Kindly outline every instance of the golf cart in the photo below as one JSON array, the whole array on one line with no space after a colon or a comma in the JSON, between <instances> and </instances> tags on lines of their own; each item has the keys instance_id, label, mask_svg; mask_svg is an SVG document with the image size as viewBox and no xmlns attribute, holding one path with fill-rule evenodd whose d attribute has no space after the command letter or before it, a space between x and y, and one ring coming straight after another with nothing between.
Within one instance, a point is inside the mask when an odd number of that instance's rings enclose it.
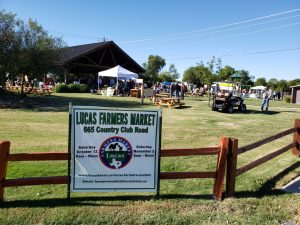
<instances>
[{"instance_id":1,"label":"golf cart","mask_svg":"<svg viewBox=\"0 0 300 225\"><path fill-rule=\"evenodd\" d=\"M215 88L215 93L213 90L212 107L211 105L212 111L217 111L220 109L224 112L233 113L234 108L237 108L239 111L244 113L246 110L246 104L243 103L244 99L238 96L238 91L235 86L235 83L229 82L219 82L221 83L216 83Z\"/></svg>"}]
</instances>

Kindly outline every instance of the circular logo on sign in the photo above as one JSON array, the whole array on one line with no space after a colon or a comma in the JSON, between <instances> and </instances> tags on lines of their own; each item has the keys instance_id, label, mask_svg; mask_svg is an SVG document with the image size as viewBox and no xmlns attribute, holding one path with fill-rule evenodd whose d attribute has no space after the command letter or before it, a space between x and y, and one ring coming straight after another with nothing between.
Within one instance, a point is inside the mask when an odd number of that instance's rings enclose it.
<instances>
[{"instance_id":1,"label":"circular logo on sign","mask_svg":"<svg viewBox=\"0 0 300 225\"><path fill-rule=\"evenodd\" d=\"M99 156L102 163L107 167L111 169L119 169L125 167L130 161L132 157L132 147L130 143L124 138L122 137L115 136L107 139L101 144L99 151Z\"/></svg>"}]
</instances>

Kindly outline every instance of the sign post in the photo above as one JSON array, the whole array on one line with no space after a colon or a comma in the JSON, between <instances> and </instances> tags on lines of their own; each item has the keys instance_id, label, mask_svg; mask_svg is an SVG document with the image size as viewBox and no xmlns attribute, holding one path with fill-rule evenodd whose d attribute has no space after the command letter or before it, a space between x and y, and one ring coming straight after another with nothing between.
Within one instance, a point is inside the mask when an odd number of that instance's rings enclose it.
<instances>
[{"instance_id":1,"label":"sign post","mask_svg":"<svg viewBox=\"0 0 300 225\"><path fill-rule=\"evenodd\" d=\"M145 103L144 102L144 84L143 79L136 79L136 83L141 83L141 104Z\"/></svg>"},{"instance_id":2,"label":"sign post","mask_svg":"<svg viewBox=\"0 0 300 225\"><path fill-rule=\"evenodd\" d=\"M72 139L71 148L72 152L71 167L71 191L76 192L125 192L129 191L138 192L157 192L158 188L159 167L160 135L160 130L161 110L141 110L113 109L93 107L72 106Z\"/></svg>"},{"instance_id":3,"label":"sign post","mask_svg":"<svg viewBox=\"0 0 300 225\"><path fill-rule=\"evenodd\" d=\"M72 122L72 102L69 102L69 114L68 121L69 125L68 130L68 179L67 194L67 198L69 201L70 197L70 187L71 175L70 177L71 169L71 136L72 130L71 132Z\"/></svg>"}]
</instances>

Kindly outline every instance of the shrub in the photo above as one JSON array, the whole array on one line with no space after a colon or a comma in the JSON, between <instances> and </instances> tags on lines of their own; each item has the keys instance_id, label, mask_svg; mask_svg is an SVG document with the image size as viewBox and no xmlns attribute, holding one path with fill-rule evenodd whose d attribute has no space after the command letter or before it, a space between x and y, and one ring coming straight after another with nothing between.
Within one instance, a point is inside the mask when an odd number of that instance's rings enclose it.
<instances>
[{"instance_id":1,"label":"shrub","mask_svg":"<svg viewBox=\"0 0 300 225\"><path fill-rule=\"evenodd\" d=\"M66 84L62 83L63 84L59 84L55 86L55 92L58 93L68 93L69 92L69 88Z\"/></svg>"},{"instance_id":2,"label":"shrub","mask_svg":"<svg viewBox=\"0 0 300 225\"><path fill-rule=\"evenodd\" d=\"M88 93L89 91L90 90L88 85L86 84L80 84L80 92L83 93Z\"/></svg>"},{"instance_id":3,"label":"shrub","mask_svg":"<svg viewBox=\"0 0 300 225\"><path fill-rule=\"evenodd\" d=\"M285 102L287 103L291 103L291 96L290 95L286 95L285 98Z\"/></svg>"},{"instance_id":4,"label":"shrub","mask_svg":"<svg viewBox=\"0 0 300 225\"><path fill-rule=\"evenodd\" d=\"M55 92L58 93L88 93L89 91L89 86L85 84L67 84L69 85L64 84L60 84L55 86Z\"/></svg>"},{"instance_id":5,"label":"shrub","mask_svg":"<svg viewBox=\"0 0 300 225\"><path fill-rule=\"evenodd\" d=\"M80 88L80 84L68 84L68 90L69 88L68 92L71 93L80 93L81 92Z\"/></svg>"}]
</instances>

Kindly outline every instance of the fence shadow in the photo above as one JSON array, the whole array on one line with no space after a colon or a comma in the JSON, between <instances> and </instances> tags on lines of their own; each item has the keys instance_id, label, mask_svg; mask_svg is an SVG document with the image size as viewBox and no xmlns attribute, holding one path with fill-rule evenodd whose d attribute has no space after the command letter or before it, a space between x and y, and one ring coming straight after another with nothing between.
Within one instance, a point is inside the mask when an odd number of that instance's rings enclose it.
<instances>
[{"instance_id":1,"label":"fence shadow","mask_svg":"<svg viewBox=\"0 0 300 225\"><path fill-rule=\"evenodd\" d=\"M90 196L88 197L71 197L70 199L64 198L43 199L41 200L18 200L3 202L1 204L1 208L19 208L23 207L30 208L47 207L52 208L56 207L75 206L121 206L124 204L112 204L112 202L133 201L143 201L150 200L154 198L153 196L100 196L102 197L94 196Z\"/></svg>"},{"instance_id":2,"label":"fence shadow","mask_svg":"<svg viewBox=\"0 0 300 225\"><path fill-rule=\"evenodd\" d=\"M267 196L275 196L287 194L284 190L278 189L273 189L276 185L276 183L289 173L294 170L300 167L300 162L296 162L279 173L275 176L268 180L256 191L240 191L235 192L234 197L239 198L247 198L251 197L256 198L261 198Z\"/></svg>"},{"instance_id":3,"label":"fence shadow","mask_svg":"<svg viewBox=\"0 0 300 225\"><path fill-rule=\"evenodd\" d=\"M120 203L127 201L146 201L162 199L186 199L213 200L213 195L199 195L177 194L179 195L173 194L163 194L165 195L160 195L157 199L156 195L130 196L100 196L94 197L96 196L90 197L72 197L69 199L63 198L59 198L36 200L16 200L4 202L1 203L1 208L36 208L43 207L52 208L56 207L77 206L123 206L125 205Z\"/></svg>"}]
</instances>

